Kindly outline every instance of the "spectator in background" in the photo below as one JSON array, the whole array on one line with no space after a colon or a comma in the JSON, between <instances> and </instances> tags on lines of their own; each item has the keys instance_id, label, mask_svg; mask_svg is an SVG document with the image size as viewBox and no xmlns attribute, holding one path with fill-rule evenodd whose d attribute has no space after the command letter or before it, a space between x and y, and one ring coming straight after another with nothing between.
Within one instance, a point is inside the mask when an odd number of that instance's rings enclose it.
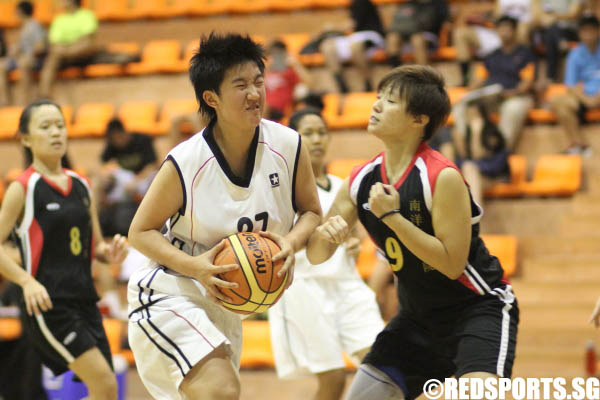
<instances>
[{"instance_id":1,"label":"spectator in background","mask_svg":"<svg viewBox=\"0 0 600 400\"><path fill-rule=\"evenodd\" d=\"M567 58L564 83L568 87L568 91L565 95L554 98L551 102L552 107L557 115L558 121L570 140L570 144L566 151L570 154L580 154L589 157L592 153L591 147L587 145L580 129L580 123L585 121L585 113L590 109L600 107L600 58L599 25L598 18L593 15L586 15L581 18L578 24L578 32L581 42L578 46L572 49Z\"/></svg>"},{"instance_id":2,"label":"spectator in background","mask_svg":"<svg viewBox=\"0 0 600 400\"><path fill-rule=\"evenodd\" d=\"M440 32L444 23L449 17L449 9L446 0L411 0L397 6L393 20L386 36L388 59L393 68L401 64L402 54L406 44L410 44L414 53L416 64L428 64L428 51L438 47Z\"/></svg>"},{"instance_id":3,"label":"spectator in background","mask_svg":"<svg viewBox=\"0 0 600 400\"><path fill-rule=\"evenodd\" d=\"M489 25L494 25L487 17L475 16L471 16L459 22L453 31L453 39L461 72L461 86L467 87L470 82L470 66L474 56L483 59L501 46L501 41L495 29ZM517 38L520 44L529 44L530 29L531 25L531 14L530 9L532 0L496 0L493 13L493 18L496 19L504 15L510 16L518 21L517 28Z\"/></svg>"},{"instance_id":4,"label":"spectator in background","mask_svg":"<svg viewBox=\"0 0 600 400\"><path fill-rule=\"evenodd\" d=\"M504 138L497 127L490 119L483 103L472 103L467 106L467 113L468 125L464 136L456 135L457 139L455 145L458 155L457 163L460 167L464 177L469 184L473 198L477 204L482 205L483 201L484 190L490 184L492 179L508 178L510 172L508 161L509 154L506 147Z\"/></svg>"},{"instance_id":5,"label":"spectator in background","mask_svg":"<svg viewBox=\"0 0 600 400\"><path fill-rule=\"evenodd\" d=\"M513 149L521 132L529 111L533 105L533 99L530 92L533 86L535 69L534 56L530 49L526 46L519 44L516 36L517 20L508 16L501 16L496 23L496 29L503 45L485 58L482 66L478 71L478 77L470 88L474 89L486 87L499 89L495 95L488 96L485 100L487 109L491 111L499 110L500 118L498 126L509 151ZM460 105L454 108L454 113L456 120L456 127L460 136L465 137L468 121L466 107Z\"/></svg>"},{"instance_id":6,"label":"spectator in background","mask_svg":"<svg viewBox=\"0 0 600 400\"><path fill-rule=\"evenodd\" d=\"M17 43L9 48L7 55L0 60L0 106L10 104L9 95L8 74L15 69L19 69L20 77L18 81L15 104L25 104L32 100L31 91L31 85L34 71L39 71L42 67L47 48L46 35L45 31L41 24L33 18L33 4L29 1L20 1L16 6L16 12L21 22L22 20Z\"/></svg>"},{"instance_id":7,"label":"spectator in background","mask_svg":"<svg viewBox=\"0 0 600 400\"><path fill-rule=\"evenodd\" d=\"M106 131L106 144L101 157L104 166L99 185L99 197L101 206L100 221L104 233L110 236L116 234L127 235L130 224L138 205L150 184L155 172L158 168L157 158L151 138L145 135L126 132L122 123L119 119L114 119L109 122Z\"/></svg>"},{"instance_id":8,"label":"spectator in background","mask_svg":"<svg viewBox=\"0 0 600 400\"><path fill-rule=\"evenodd\" d=\"M89 64L92 59L99 49L95 40L95 34L98 28L98 21L92 11L81 7L81 0L63 0L66 12L55 17L50 25L49 34L50 47L48 55L41 72L40 81L40 97L49 97L58 69L69 66L81 66Z\"/></svg>"},{"instance_id":9,"label":"spectator in background","mask_svg":"<svg viewBox=\"0 0 600 400\"><path fill-rule=\"evenodd\" d=\"M305 96L311 86L312 79L309 72L292 56L287 51L286 45L280 40L275 40L270 45L268 49L268 64L265 74L266 102L268 109L266 113L266 118L278 122L286 115L289 115L292 111L295 99Z\"/></svg>"},{"instance_id":10,"label":"spectator in background","mask_svg":"<svg viewBox=\"0 0 600 400\"><path fill-rule=\"evenodd\" d=\"M350 90L342 74L342 64L349 61L358 69L364 82L364 91L372 91L371 74L369 63L370 59L376 51L385 47L384 30L377 8L370 0L352 0L349 9L352 20L352 33L346 36L339 36L326 39L321 43L321 51L325 58L326 67L334 76L340 92L346 93Z\"/></svg>"},{"instance_id":11,"label":"spectator in background","mask_svg":"<svg viewBox=\"0 0 600 400\"><path fill-rule=\"evenodd\" d=\"M585 9L585 0L532 0L532 10L533 22L539 35L542 36L535 41L543 43L547 67L546 70L546 77L549 82L559 82L559 63L561 54L566 54L569 49L569 41L577 41L577 20Z\"/></svg>"}]
</instances>

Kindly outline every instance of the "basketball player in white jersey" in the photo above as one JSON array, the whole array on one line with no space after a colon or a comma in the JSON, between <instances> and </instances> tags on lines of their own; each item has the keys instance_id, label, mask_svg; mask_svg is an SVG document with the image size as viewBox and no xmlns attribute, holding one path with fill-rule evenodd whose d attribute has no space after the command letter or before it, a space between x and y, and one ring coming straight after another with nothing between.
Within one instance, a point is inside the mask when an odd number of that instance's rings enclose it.
<instances>
[{"instance_id":1,"label":"basketball player in white jersey","mask_svg":"<svg viewBox=\"0 0 600 400\"><path fill-rule=\"evenodd\" d=\"M199 49L191 60L189 73L201 111L211 121L205 129L171 150L139 207L129 232L130 243L151 260L132 275L129 282L128 297L130 312L129 339L143 383L151 394L157 399L238 399L240 394L239 365L242 337L240 317L217 304L216 298L227 300L218 288L236 288L237 284L218 279L217 274L235 269L237 265L213 266L214 257L224 246L223 238L239 231L264 231L264 235L276 241L282 250L273 258L286 260L278 274L288 273L290 285L295 252L301 249L321 219L321 212L308 153L296 132L279 124L261 119L265 104L263 48L249 38L235 34L211 35L201 40ZM166 234L161 234L162 226L166 224Z\"/></svg>"},{"instance_id":2,"label":"basketball player in white jersey","mask_svg":"<svg viewBox=\"0 0 600 400\"><path fill-rule=\"evenodd\" d=\"M384 326L373 291L363 281L356 269L355 260L351 252L356 249L357 238L351 238L345 245L338 248L330 260L318 265L310 265L304 250L296 254L295 279L294 285L288 289L279 302L269 310L269 323L271 330L271 339L278 376L284 379L291 379L313 374L318 378L317 400L339 400L345 387L346 375L342 351L361 361ZM343 181L338 177L326 174L324 159L329 140L326 124L318 111L308 108L295 112L290 119L289 126L299 132L309 152L323 213L327 213Z\"/></svg>"}]
</instances>

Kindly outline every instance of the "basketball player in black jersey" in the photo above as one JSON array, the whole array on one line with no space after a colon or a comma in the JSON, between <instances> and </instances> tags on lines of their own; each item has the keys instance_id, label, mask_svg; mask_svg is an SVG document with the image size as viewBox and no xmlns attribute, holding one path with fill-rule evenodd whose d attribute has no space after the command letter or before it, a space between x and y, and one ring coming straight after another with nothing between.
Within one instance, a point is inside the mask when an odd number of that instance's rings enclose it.
<instances>
[{"instance_id":1,"label":"basketball player in black jersey","mask_svg":"<svg viewBox=\"0 0 600 400\"><path fill-rule=\"evenodd\" d=\"M442 380L446 377L485 378L510 377L514 359L519 314L516 299L497 259L490 255L478 235L482 210L472 199L468 188L457 167L425 143L446 120L450 107L442 76L434 68L422 66L405 66L393 70L384 77L378 88L378 98L372 108L368 131L383 141L386 150L367 163L354 169L340 190L325 222L311 236L307 250L310 263L318 264L329 258L337 246L344 241L349 229L359 220L385 255L398 280L398 294L402 309L378 336L354 380L346 399L353 400L418 398L425 382L433 378Z\"/></svg>"},{"instance_id":2,"label":"basketball player in black jersey","mask_svg":"<svg viewBox=\"0 0 600 400\"><path fill-rule=\"evenodd\" d=\"M87 385L90 399L117 400L117 383L113 372L110 350L96 303L98 299L91 276L91 263L94 256L106 262L121 263L127 254L125 239L117 235L110 245L103 241L93 200L87 182L75 173L61 168L61 159L66 152L67 140L64 117L58 105L46 100L40 100L27 106L21 114L19 125L22 143L31 150L33 157L32 165L8 187L0 212L0 240L5 241L13 228L21 254L22 267L9 257L0 245L0 273L20 286L23 292L22 323L27 335L45 363L57 376L70 369Z\"/></svg>"}]
</instances>

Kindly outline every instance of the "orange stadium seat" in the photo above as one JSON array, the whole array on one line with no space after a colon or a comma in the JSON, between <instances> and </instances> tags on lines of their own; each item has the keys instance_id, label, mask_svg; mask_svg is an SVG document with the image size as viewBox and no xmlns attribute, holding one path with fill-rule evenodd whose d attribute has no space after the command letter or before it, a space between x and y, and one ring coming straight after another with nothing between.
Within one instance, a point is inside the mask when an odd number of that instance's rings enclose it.
<instances>
[{"instance_id":1,"label":"orange stadium seat","mask_svg":"<svg viewBox=\"0 0 600 400\"><path fill-rule=\"evenodd\" d=\"M84 68L83 72L86 77L101 77L120 76L125 74L125 66L120 64L93 64L85 67ZM132 55L136 55L140 54L140 47L139 43L133 42L115 42L107 45L106 50L113 53L124 53Z\"/></svg>"},{"instance_id":2,"label":"orange stadium seat","mask_svg":"<svg viewBox=\"0 0 600 400\"><path fill-rule=\"evenodd\" d=\"M377 96L377 92L358 92L354 93L350 93L340 98L342 106L342 113L332 120L326 120L330 129L349 129L364 128L367 126L373 104L376 100Z\"/></svg>"},{"instance_id":3,"label":"orange stadium seat","mask_svg":"<svg viewBox=\"0 0 600 400\"><path fill-rule=\"evenodd\" d=\"M16 2L12 1L0 1L0 27L9 28L13 28L19 26L20 23L17 17L16 10Z\"/></svg>"},{"instance_id":4,"label":"orange stadium seat","mask_svg":"<svg viewBox=\"0 0 600 400\"><path fill-rule=\"evenodd\" d=\"M103 324L109 344L110 348L112 354L116 354L120 352L122 347L121 344L121 337L123 326L123 322L117 319L109 318L103 318Z\"/></svg>"},{"instance_id":5,"label":"orange stadium seat","mask_svg":"<svg viewBox=\"0 0 600 400\"><path fill-rule=\"evenodd\" d=\"M313 2L313 6L323 8L337 8L348 7L350 4L350 0L314 0Z\"/></svg>"},{"instance_id":6,"label":"orange stadium seat","mask_svg":"<svg viewBox=\"0 0 600 400\"><path fill-rule=\"evenodd\" d=\"M11 139L15 138L18 130L19 119L22 111L24 107L14 106L0 108L0 139Z\"/></svg>"},{"instance_id":7,"label":"orange stadium seat","mask_svg":"<svg viewBox=\"0 0 600 400\"><path fill-rule=\"evenodd\" d=\"M581 185L582 163L581 155L567 155L553 154L541 156L536 164L532 181L521 184L521 188L526 195L537 196L567 196L572 195L579 190Z\"/></svg>"},{"instance_id":8,"label":"orange stadium seat","mask_svg":"<svg viewBox=\"0 0 600 400\"><path fill-rule=\"evenodd\" d=\"M290 11L306 9L312 7L314 3L314 0L297 0L293 1L285 0L271 0L271 6L274 11Z\"/></svg>"},{"instance_id":9,"label":"orange stadium seat","mask_svg":"<svg viewBox=\"0 0 600 400\"><path fill-rule=\"evenodd\" d=\"M242 322L243 328L243 337L241 359L241 366L247 368L274 367L274 359L271 346L269 326L267 321L258 321L246 320Z\"/></svg>"},{"instance_id":10,"label":"orange stadium seat","mask_svg":"<svg viewBox=\"0 0 600 400\"><path fill-rule=\"evenodd\" d=\"M375 243L369 238L365 238L367 239L362 240L361 245L360 252L356 261L356 266L359 273L362 278L366 279L370 277L375 266L377 261L376 248Z\"/></svg>"},{"instance_id":11,"label":"orange stadium seat","mask_svg":"<svg viewBox=\"0 0 600 400\"><path fill-rule=\"evenodd\" d=\"M110 20L121 21L130 20L135 17L132 13L129 2L129 0L93 0L93 10L97 18L101 21Z\"/></svg>"},{"instance_id":12,"label":"orange stadium seat","mask_svg":"<svg viewBox=\"0 0 600 400\"><path fill-rule=\"evenodd\" d=\"M452 88L447 88L447 92L451 103L453 105L457 103L467 92L468 94L468 89L465 87L450 87Z\"/></svg>"},{"instance_id":13,"label":"orange stadium seat","mask_svg":"<svg viewBox=\"0 0 600 400\"><path fill-rule=\"evenodd\" d=\"M113 116L115 109L113 103L88 103L80 106L77 110L71 132L71 137L96 136L104 136L106 125Z\"/></svg>"},{"instance_id":14,"label":"orange stadium seat","mask_svg":"<svg viewBox=\"0 0 600 400\"><path fill-rule=\"evenodd\" d=\"M65 123L67 131L68 132L71 130L73 122L73 116L74 112L73 111L73 107L69 105L61 105L61 108L63 116L65 120Z\"/></svg>"},{"instance_id":15,"label":"orange stadium seat","mask_svg":"<svg viewBox=\"0 0 600 400\"><path fill-rule=\"evenodd\" d=\"M166 72L176 72L179 65L181 52L181 43L177 40L159 40L155 41L150 41L144 46L141 57L141 62L128 64L125 69L128 74L135 75L139 75Z\"/></svg>"},{"instance_id":16,"label":"orange stadium seat","mask_svg":"<svg viewBox=\"0 0 600 400\"><path fill-rule=\"evenodd\" d=\"M201 16L216 15L226 13L230 11L230 6L233 0L189 0L190 4L189 8L189 12L193 15Z\"/></svg>"},{"instance_id":17,"label":"orange stadium seat","mask_svg":"<svg viewBox=\"0 0 600 400\"><path fill-rule=\"evenodd\" d=\"M2 200L6 190L6 185L4 179L0 178L0 205L2 201Z\"/></svg>"},{"instance_id":18,"label":"orange stadium seat","mask_svg":"<svg viewBox=\"0 0 600 400\"><path fill-rule=\"evenodd\" d=\"M333 160L327 164L327 172L338 177L342 179L346 179L350 174L353 168L359 165L366 163L369 159L336 159L338 160Z\"/></svg>"},{"instance_id":19,"label":"orange stadium seat","mask_svg":"<svg viewBox=\"0 0 600 400\"><path fill-rule=\"evenodd\" d=\"M236 0L231 2L229 9L230 12L237 13L251 13L266 12L271 9L271 0Z\"/></svg>"},{"instance_id":20,"label":"orange stadium seat","mask_svg":"<svg viewBox=\"0 0 600 400\"><path fill-rule=\"evenodd\" d=\"M54 16L55 12L55 8L52 0L36 0L34 6L34 13L33 18L38 21L46 25L50 24Z\"/></svg>"},{"instance_id":21,"label":"orange stadium seat","mask_svg":"<svg viewBox=\"0 0 600 400\"><path fill-rule=\"evenodd\" d=\"M119 109L118 116L123 123L126 130L131 132L146 133L156 132L158 105L152 101L130 101L122 104Z\"/></svg>"},{"instance_id":22,"label":"orange stadium seat","mask_svg":"<svg viewBox=\"0 0 600 400\"><path fill-rule=\"evenodd\" d=\"M195 53L198 50L199 44L198 40L191 40L187 45L184 51L183 57L174 64L169 68L169 72L184 72L188 71L191 58Z\"/></svg>"},{"instance_id":23,"label":"orange stadium seat","mask_svg":"<svg viewBox=\"0 0 600 400\"><path fill-rule=\"evenodd\" d=\"M57 75L59 79L78 79L82 77L83 75L83 69L79 67L69 67L59 71Z\"/></svg>"},{"instance_id":24,"label":"orange stadium seat","mask_svg":"<svg viewBox=\"0 0 600 400\"><path fill-rule=\"evenodd\" d=\"M195 99L177 99L175 100L169 100L164 103L160 113L158 124L153 134L167 134L170 128L171 122L174 117L182 115L191 114L198 111L198 105Z\"/></svg>"},{"instance_id":25,"label":"orange stadium seat","mask_svg":"<svg viewBox=\"0 0 600 400\"><path fill-rule=\"evenodd\" d=\"M522 195L523 193L521 185L526 182L526 178L527 162L525 156L513 154L509 156L508 161L510 169L510 182L506 183L497 183L484 192L486 197L496 197L500 198L505 197L514 197Z\"/></svg>"},{"instance_id":26,"label":"orange stadium seat","mask_svg":"<svg viewBox=\"0 0 600 400\"><path fill-rule=\"evenodd\" d=\"M517 238L512 235L493 235L489 234L485 235L482 234L481 237L490 253L498 258L505 272L505 277L510 277L515 274L517 267Z\"/></svg>"},{"instance_id":27,"label":"orange stadium seat","mask_svg":"<svg viewBox=\"0 0 600 400\"><path fill-rule=\"evenodd\" d=\"M10 341L15 340L20 337L22 332L22 328L21 323L19 318L8 317L4 318L0 318L0 341Z\"/></svg>"}]
</instances>

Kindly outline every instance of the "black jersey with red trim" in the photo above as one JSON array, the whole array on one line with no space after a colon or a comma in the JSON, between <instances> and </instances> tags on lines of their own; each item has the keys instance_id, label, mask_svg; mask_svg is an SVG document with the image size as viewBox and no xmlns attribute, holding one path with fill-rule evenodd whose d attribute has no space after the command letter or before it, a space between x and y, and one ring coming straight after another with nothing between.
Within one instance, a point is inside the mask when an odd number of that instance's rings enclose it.
<instances>
[{"instance_id":1,"label":"black jersey with red trim","mask_svg":"<svg viewBox=\"0 0 600 400\"><path fill-rule=\"evenodd\" d=\"M52 299L71 299L94 300L98 299L91 275L91 262L93 255L91 218L89 213L90 201L90 191L87 182L74 172L69 170L64 170L68 178L68 188L63 190L50 180L44 177L31 166L17 178L25 190L25 202L22 219L15 229L18 245L20 249L24 268L44 286Z\"/></svg>"},{"instance_id":2,"label":"black jersey with red trim","mask_svg":"<svg viewBox=\"0 0 600 400\"><path fill-rule=\"evenodd\" d=\"M369 162L354 169L351 174L349 188L351 198L357 206L358 216L374 242L385 255L398 279L398 296L404 311L410 312L417 316L426 316L474 300L498 287L504 286L503 271L497 258L490 255L479 235L479 222L484 211L471 199L472 219L472 236L467 264L463 275L457 280L450 279L418 258L402 243L391 229L371 212L368 203L370 187L378 182L388 183L385 171L385 153L381 153ZM394 186L399 191L401 215L428 234L434 235L431 211L436 180L440 172L446 168L458 168L439 153L433 150L426 144L421 144L404 174Z\"/></svg>"}]
</instances>

